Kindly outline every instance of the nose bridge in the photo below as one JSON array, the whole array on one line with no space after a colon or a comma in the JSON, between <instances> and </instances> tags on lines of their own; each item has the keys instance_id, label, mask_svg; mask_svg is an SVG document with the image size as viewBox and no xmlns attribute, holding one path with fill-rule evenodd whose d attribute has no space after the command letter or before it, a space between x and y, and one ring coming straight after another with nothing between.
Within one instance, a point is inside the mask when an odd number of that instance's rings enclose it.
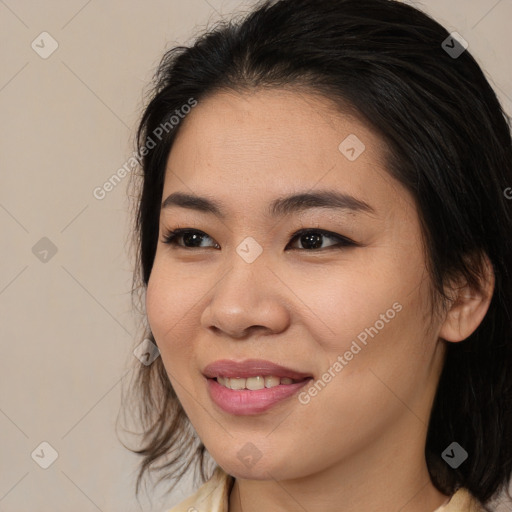
<instances>
[{"instance_id":1,"label":"nose bridge","mask_svg":"<svg viewBox=\"0 0 512 512\"><path fill-rule=\"evenodd\" d=\"M219 293L223 293L236 299L242 305L255 307L257 303L270 298L269 278L271 273L267 267L269 260L269 254L263 251L263 247L252 237L246 237L239 245L234 248L228 259L228 267L227 276L219 283L220 287Z\"/></svg>"},{"instance_id":2,"label":"nose bridge","mask_svg":"<svg viewBox=\"0 0 512 512\"><path fill-rule=\"evenodd\" d=\"M263 253L263 248L253 236L247 236L240 242L236 248L235 252L247 265L251 265L259 259L261 264L261 257ZM264 260L268 255L266 253Z\"/></svg>"}]
</instances>

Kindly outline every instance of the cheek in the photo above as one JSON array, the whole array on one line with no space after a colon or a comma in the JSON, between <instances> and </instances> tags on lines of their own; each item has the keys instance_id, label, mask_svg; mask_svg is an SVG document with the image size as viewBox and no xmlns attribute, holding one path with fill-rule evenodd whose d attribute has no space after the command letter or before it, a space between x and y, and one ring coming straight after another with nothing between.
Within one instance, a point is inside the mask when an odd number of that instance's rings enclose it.
<instances>
[{"instance_id":1,"label":"cheek","mask_svg":"<svg viewBox=\"0 0 512 512\"><path fill-rule=\"evenodd\" d=\"M187 404L187 392L182 390L192 390L192 385L190 381L191 370L188 366L193 359L189 353L191 344L187 342L180 330L180 324L179 320L182 316L182 312L179 308L179 304L172 292L176 293L176 288L169 288L168 279L160 276L159 270L157 266L153 268L146 292L146 312L149 325L160 353L165 370L179 401L183 404Z\"/></svg>"},{"instance_id":2,"label":"cheek","mask_svg":"<svg viewBox=\"0 0 512 512\"><path fill-rule=\"evenodd\" d=\"M335 270L327 276L314 275L315 278L307 281L294 279L294 292L301 300L303 312L301 321L305 322L306 328L329 353L338 353L349 349L351 342L357 335L378 322L379 331L383 326L380 314L385 316L385 330L399 315L393 307L396 302L400 302L404 296L404 288L392 278L386 279L386 275L392 276L392 272L382 266L376 267L360 268L356 265L352 265L349 272L345 269Z\"/></svg>"},{"instance_id":3,"label":"cheek","mask_svg":"<svg viewBox=\"0 0 512 512\"><path fill-rule=\"evenodd\" d=\"M316 339L322 372L328 370L339 357L343 358L342 363L337 365L338 371L331 370L337 377L338 385L345 379L343 386L353 384L355 393L360 383L361 374L366 374L369 368L374 369L376 374L385 376L399 387L423 373L425 364L434 346L425 336L428 324L428 282L425 278L421 254L409 250L397 255L392 246L377 248L364 263L351 265L350 272L343 270L332 272L328 278L319 276L307 282L303 281L299 288L293 289L297 296L306 298L303 319L307 324L306 328ZM367 378L375 380L375 376L370 374ZM368 390L367 399L372 395Z\"/></svg>"},{"instance_id":4,"label":"cheek","mask_svg":"<svg viewBox=\"0 0 512 512\"><path fill-rule=\"evenodd\" d=\"M163 342L163 336L179 330L196 300L192 287L183 285L188 284L187 278L182 275L178 275L175 267L168 264L157 254L148 283L146 293L146 310L149 324L155 337L160 337Z\"/></svg>"},{"instance_id":5,"label":"cheek","mask_svg":"<svg viewBox=\"0 0 512 512\"><path fill-rule=\"evenodd\" d=\"M193 339L198 329L197 311L198 301L201 296L194 292L194 287L184 286L188 282L186 278L178 278L169 266L164 265L156 259L149 279L146 292L146 311L148 322L160 352L162 359L171 379L175 375L179 377L188 372L193 361Z\"/></svg>"},{"instance_id":6,"label":"cheek","mask_svg":"<svg viewBox=\"0 0 512 512\"><path fill-rule=\"evenodd\" d=\"M179 308L179 302L174 295L178 292L176 288L169 287L169 278L161 272L157 264L154 265L148 284L146 292L146 311L148 322L164 362L167 366L168 358L168 354L174 344L174 340L178 339L175 334L179 328L179 318L182 313Z\"/></svg>"}]
</instances>

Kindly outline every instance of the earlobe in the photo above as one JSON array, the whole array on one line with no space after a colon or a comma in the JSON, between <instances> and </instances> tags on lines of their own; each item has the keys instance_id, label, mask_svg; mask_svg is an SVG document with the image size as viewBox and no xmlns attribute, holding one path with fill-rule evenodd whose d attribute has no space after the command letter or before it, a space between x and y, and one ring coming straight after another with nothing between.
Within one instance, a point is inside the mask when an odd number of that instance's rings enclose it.
<instances>
[{"instance_id":1,"label":"earlobe","mask_svg":"<svg viewBox=\"0 0 512 512\"><path fill-rule=\"evenodd\" d=\"M495 282L495 277L492 265L487 255L484 255L484 272L481 278L481 285L479 290L472 288L467 284L460 286L460 283L451 287L449 291L452 300L444 321L439 332L439 337L450 342L457 342L462 341L469 337L477 328L484 318L488 310L493 295Z\"/></svg>"}]
</instances>

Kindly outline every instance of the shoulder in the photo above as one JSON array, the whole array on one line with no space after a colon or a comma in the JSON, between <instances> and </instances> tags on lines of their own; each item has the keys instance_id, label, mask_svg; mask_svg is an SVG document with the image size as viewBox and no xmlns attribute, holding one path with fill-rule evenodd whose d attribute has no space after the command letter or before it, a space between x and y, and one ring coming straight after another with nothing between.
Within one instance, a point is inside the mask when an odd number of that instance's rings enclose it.
<instances>
[{"instance_id":1,"label":"shoulder","mask_svg":"<svg viewBox=\"0 0 512 512\"><path fill-rule=\"evenodd\" d=\"M207 510L210 512L228 512L228 505L229 495L234 479L219 467L217 467L209 480L202 485L194 494L166 512L198 512L201 510Z\"/></svg>"},{"instance_id":2,"label":"shoulder","mask_svg":"<svg viewBox=\"0 0 512 512\"><path fill-rule=\"evenodd\" d=\"M435 510L434 512L485 512L485 510L480 502L465 488L459 488L451 497L448 503Z\"/></svg>"}]
</instances>

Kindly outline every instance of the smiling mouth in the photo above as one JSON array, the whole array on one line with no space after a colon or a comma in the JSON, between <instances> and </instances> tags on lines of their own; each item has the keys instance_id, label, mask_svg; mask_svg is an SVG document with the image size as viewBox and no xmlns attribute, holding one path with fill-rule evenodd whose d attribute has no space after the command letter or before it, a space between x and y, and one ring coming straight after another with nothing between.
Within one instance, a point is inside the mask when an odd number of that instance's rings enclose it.
<instances>
[{"instance_id":1,"label":"smiling mouth","mask_svg":"<svg viewBox=\"0 0 512 512\"><path fill-rule=\"evenodd\" d=\"M281 403L294 404L289 399L314 378L311 374L281 365L268 360L254 359L247 359L242 361L223 359L211 363L202 369L202 373L205 379L209 396L213 403L224 412L233 415L249 415L262 414Z\"/></svg>"},{"instance_id":2,"label":"smiling mouth","mask_svg":"<svg viewBox=\"0 0 512 512\"><path fill-rule=\"evenodd\" d=\"M273 388L282 385L289 385L308 380L308 378L300 379L292 379L287 377L269 376L257 376L245 378L232 378L220 376L214 379L216 382L222 386L232 390L244 390L255 391L267 388Z\"/></svg>"},{"instance_id":3,"label":"smiling mouth","mask_svg":"<svg viewBox=\"0 0 512 512\"><path fill-rule=\"evenodd\" d=\"M284 403L310 382L313 377L306 377L296 380L289 377L281 377L269 375L261 376L262 375L242 378L236 377L231 378L219 376L206 378L208 393L213 403L224 412L234 415L255 415L265 413L280 403ZM288 400L289 406L293 406L294 402Z\"/></svg>"}]
</instances>

